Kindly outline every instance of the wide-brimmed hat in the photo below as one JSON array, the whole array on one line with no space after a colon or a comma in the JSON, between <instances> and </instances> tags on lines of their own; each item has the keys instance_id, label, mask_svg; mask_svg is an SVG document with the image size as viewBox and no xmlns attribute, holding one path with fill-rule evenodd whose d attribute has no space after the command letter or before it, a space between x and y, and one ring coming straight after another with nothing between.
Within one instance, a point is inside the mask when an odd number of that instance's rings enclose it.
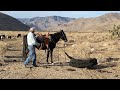
<instances>
[{"instance_id":1,"label":"wide-brimmed hat","mask_svg":"<svg viewBox=\"0 0 120 90\"><path fill-rule=\"evenodd\" d=\"M36 30L34 27L33 27L28 30L31 32L32 32Z\"/></svg>"}]
</instances>

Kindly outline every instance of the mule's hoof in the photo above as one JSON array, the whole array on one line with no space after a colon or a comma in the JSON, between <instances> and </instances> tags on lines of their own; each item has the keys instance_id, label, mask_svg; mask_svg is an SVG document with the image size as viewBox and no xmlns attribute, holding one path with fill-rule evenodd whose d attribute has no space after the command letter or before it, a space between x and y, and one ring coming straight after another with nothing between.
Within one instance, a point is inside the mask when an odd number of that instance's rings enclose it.
<instances>
[{"instance_id":1,"label":"mule's hoof","mask_svg":"<svg viewBox=\"0 0 120 90\"><path fill-rule=\"evenodd\" d=\"M54 65L54 63L50 63L53 65Z\"/></svg>"}]
</instances>

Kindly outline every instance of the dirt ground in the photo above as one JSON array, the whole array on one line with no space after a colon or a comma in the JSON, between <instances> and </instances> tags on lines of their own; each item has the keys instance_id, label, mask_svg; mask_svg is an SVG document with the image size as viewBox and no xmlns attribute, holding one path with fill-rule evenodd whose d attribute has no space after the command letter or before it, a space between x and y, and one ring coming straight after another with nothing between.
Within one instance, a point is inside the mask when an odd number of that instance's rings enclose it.
<instances>
[{"instance_id":1,"label":"dirt ground","mask_svg":"<svg viewBox=\"0 0 120 90\"><path fill-rule=\"evenodd\" d=\"M57 44L57 47L54 49L53 56L54 65L49 64L46 64L46 55L45 51L39 50L36 49L37 55L37 65L40 67L37 67L25 68L22 58L22 36L21 38L17 38L7 39L0 41L1 42L6 43L8 44L8 48L6 53L4 53L4 57L1 57L0 62L0 78L3 79L120 79L120 45L119 38L117 39L111 40L109 36L109 33L97 33L93 32L89 33L67 32L65 32L67 36L68 40L67 45L64 49L64 43L61 39ZM96 58L98 61L98 65L96 65L94 69L80 68L73 67L69 66L69 63L70 59L64 54L63 50L64 50L71 56L77 59L81 58ZM14 32L14 34L10 32L9 33L15 35L19 32ZM19 33L25 34L28 32L20 32ZM7 34L8 34L8 32L1 32Z\"/></svg>"}]
</instances>

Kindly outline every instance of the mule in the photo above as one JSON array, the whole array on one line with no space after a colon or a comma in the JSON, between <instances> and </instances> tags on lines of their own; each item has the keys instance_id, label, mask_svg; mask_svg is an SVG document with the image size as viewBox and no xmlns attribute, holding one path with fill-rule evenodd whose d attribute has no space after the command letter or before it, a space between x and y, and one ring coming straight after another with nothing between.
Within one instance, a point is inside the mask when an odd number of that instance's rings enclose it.
<instances>
[{"instance_id":1,"label":"mule","mask_svg":"<svg viewBox=\"0 0 120 90\"><path fill-rule=\"evenodd\" d=\"M42 39L40 36L38 36L36 37L36 41L41 44L44 43L44 45L42 45L41 50L46 50L47 49L46 44L47 42L49 50L47 50L47 58L46 62L49 64L48 60L49 58L49 52L51 56L51 63L53 63L53 51L56 46L56 43L61 39L65 42L69 41L68 40L66 36L66 35L63 30L60 30L60 31L53 34L50 34L50 39L49 40L45 38L45 37L44 35Z\"/></svg>"}]
</instances>

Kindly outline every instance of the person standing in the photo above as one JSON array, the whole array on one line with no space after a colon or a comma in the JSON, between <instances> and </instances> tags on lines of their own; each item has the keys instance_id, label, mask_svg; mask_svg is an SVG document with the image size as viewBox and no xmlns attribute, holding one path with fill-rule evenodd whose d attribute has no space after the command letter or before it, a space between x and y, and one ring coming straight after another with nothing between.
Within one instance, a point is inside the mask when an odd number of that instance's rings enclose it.
<instances>
[{"instance_id":1,"label":"person standing","mask_svg":"<svg viewBox=\"0 0 120 90\"><path fill-rule=\"evenodd\" d=\"M39 45L40 44L36 42L35 32L34 34L35 30L35 28L31 28L30 27L29 32L27 35L27 41L29 52L29 54L24 63L25 67L27 66L31 59L32 59L33 63L32 65L35 67L37 67L36 62L36 54L35 47L38 47Z\"/></svg>"}]
</instances>

